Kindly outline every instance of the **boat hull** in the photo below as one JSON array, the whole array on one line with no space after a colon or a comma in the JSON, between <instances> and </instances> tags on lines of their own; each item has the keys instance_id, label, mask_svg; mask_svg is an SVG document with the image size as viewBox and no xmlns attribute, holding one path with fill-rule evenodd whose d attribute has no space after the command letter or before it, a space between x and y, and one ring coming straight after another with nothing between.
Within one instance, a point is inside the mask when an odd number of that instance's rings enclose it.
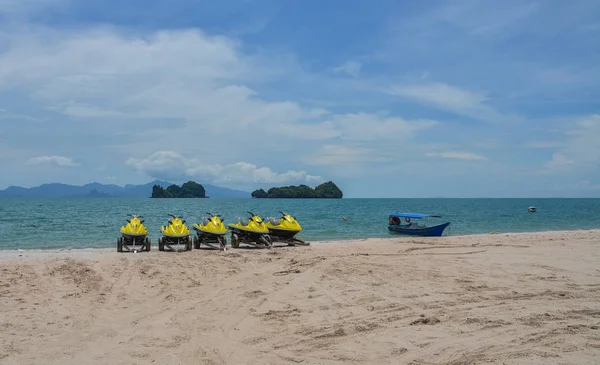
<instances>
[{"instance_id":1,"label":"boat hull","mask_svg":"<svg viewBox=\"0 0 600 365\"><path fill-rule=\"evenodd\" d=\"M437 237L442 236L444 231L450 224L450 222L438 225L427 227L420 227L410 228L406 226L398 225L388 225L388 230L391 232L401 234L414 236L431 237Z\"/></svg>"},{"instance_id":2,"label":"boat hull","mask_svg":"<svg viewBox=\"0 0 600 365\"><path fill-rule=\"evenodd\" d=\"M197 234L197 235L204 236L224 236L229 232L209 232L201 230L196 230Z\"/></svg>"},{"instance_id":3,"label":"boat hull","mask_svg":"<svg viewBox=\"0 0 600 365\"><path fill-rule=\"evenodd\" d=\"M293 238L294 236L300 232L301 231L295 230L277 229L269 227L269 234L279 237L287 239L289 238Z\"/></svg>"},{"instance_id":4,"label":"boat hull","mask_svg":"<svg viewBox=\"0 0 600 365\"><path fill-rule=\"evenodd\" d=\"M122 233L122 236L127 239L143 239L149 234L145 233L136 234L128 233Z\"/></svg>"},{"instance_id":5,"label":"boat hull","mask_svg":"<svg viewBox=\"0 0 600 365\"><path fill-rule=\"evenodd\" d=\"M163 233L163 237L171 239L179 239L188 237L189 239L190 234L178 234L180 235L174 234L167 234Z\"/></svg>"},{"instance_id":6,"label":"boat hull","mask_svg":"<svg viewBox=\"0 0 600 365\"><path fill-rule=\"evenodd\" d=\"M230 226L230 231L239 235L258 235L256 236L264 235L269 233L269 231L259 230L250 230L238 228L239 227Z\"/></svg>"}]
</instances>

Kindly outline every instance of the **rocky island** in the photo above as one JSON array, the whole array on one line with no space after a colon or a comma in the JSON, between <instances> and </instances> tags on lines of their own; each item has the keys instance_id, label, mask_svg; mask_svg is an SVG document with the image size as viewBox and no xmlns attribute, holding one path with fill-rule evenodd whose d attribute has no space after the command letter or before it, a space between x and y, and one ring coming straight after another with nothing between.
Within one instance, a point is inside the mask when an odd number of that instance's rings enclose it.
<instances>
[{"instance_id":1,"label":"rocky island","mask_svg":"<svg viewBox=\"0 0 600 365\"><path fill-rule=\"evenodd\" d=\"M165 189L159 185L155 185L153 186L151 198L208 198L205 194L205 190L203 186L193 181L189 181L184 183L181 187L175 184L169 186Z\"/></svg>"},{"instance_id":2,"label":"rocky island","mask_svg":"<svg viewBox=\"0 0 600 365\"><path fill-rule=\"evenodd\" d=\"M268 191L261 189L256 190L251 193L252 198L342 198L344 193L331 181L319 185L314 189L306 185L293 186L277 187L270 188Z\"/></svg>"}]
</instances>

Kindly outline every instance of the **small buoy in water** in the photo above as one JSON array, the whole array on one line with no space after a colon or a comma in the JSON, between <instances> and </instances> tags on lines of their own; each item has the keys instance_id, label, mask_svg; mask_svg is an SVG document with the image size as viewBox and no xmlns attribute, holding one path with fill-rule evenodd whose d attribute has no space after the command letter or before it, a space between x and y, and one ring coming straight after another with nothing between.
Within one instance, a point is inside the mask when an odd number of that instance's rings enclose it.
<instances>
[{"instance_id":1,"label":"small buoy in water","mask_svg":"<svg viewBox=\"0 0 600 365\"><path fill-rule=\"evenodd\" d=\"M348 219L344 216L342 216L342 219L345 221Z\"/></svg>"}]
</instances>

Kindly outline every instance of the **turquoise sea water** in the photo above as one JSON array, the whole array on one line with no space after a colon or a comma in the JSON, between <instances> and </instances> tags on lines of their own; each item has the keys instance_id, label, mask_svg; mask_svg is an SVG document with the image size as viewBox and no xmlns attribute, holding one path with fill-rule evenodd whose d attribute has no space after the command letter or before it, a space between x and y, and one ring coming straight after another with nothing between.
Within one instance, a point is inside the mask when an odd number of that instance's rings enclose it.
<instances>
[{"instance_id":1,"label":"turquoise sea water","mask_svg":"<svg viewBox=\"0 0 600 365\"><path fill-rule=\"evenodd\" d=\"M337 199L333 200L309 199L87 199L0 199L0 250L15 249L37 249L115 247L120 228L125 222L127 213L143 215L154 247L160 235L160 226L166 224L169 218L168 213L182 215L191 229L191 225L200 221L205 212L214 212L223 216L227 224L237 222L237 217L247 217L248 209L263 217L278 216L281 209L295 216L304 228L299 237L311 241L317 241L392 236L387 230L388 214L397 211L440 214L451 223L444 235L455 235L497 232L524 232L600 228L600 199ZM538 208L537 213L528 213L527 208L532 205Z\"/></svg>"}]
</instances>

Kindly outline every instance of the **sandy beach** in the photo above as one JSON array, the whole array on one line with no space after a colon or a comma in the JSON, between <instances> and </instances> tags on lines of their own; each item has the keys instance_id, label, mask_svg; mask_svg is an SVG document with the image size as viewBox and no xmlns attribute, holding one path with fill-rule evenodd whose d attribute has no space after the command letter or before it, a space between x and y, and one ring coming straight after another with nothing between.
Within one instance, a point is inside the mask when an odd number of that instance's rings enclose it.
<instances>
[{"instance_id":1,"label":"sandy beach","mask_svg":"<svg viewBox=\"0 0 600 365\"><path fill-rule=\"evenodd\" d=\"M397 238L314 243L308 247L279 247L271 250L230 249L226 252L203 250L184 252L117 253L115 248L62 251L6 251L0 253L0 364L463 364L598 364L600 357L600 230L585 231L479 235L436 238Z\"/></svg>"}]
</instances>

